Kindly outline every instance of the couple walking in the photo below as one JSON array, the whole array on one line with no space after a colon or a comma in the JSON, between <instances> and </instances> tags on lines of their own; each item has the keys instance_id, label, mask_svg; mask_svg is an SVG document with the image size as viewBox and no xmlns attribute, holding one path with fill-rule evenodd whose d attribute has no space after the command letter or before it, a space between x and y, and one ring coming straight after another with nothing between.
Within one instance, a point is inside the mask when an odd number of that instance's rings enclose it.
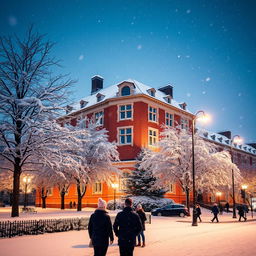
<instances>
[{"instance_id":1,"label":"couple walking","mask_svg":"<svg viewBox=\"0 0 256 256\"><path fill-rule=\"evenodd\" d=\"M113 227L115 234L118 238L118 242L120 254L120 256L132 256L133 254L134 247L136 243L136 236L141 235L142 237L142 245L145 246L145 238L144 234L146 217L142 207L138 207L136 214L132 209L132 201L129 197L125 201L125 207L122 212L118 213L115 219ZM114 240L111 221L109 216L106 210L106 202L100 198L98 200L98 207L95 211L91 216L89 222L88 228L89 236L92 242L94 249L94 256L105 256L109 245L109 240L111 245ZM138 236L139 241L138 245L141 245L140 236Z\"/></svg>"}]
</instances>

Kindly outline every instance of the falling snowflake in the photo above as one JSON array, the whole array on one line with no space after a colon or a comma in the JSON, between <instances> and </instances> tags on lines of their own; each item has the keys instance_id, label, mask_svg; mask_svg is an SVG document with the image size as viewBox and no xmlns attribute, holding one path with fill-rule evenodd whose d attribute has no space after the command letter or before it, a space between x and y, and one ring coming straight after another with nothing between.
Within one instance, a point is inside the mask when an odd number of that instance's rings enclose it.
<instances>
[{"instance_id":1,"label":"falling snowflake","mask_svg":"<svg viewBox=\"0 0 256 256\"><path fill-rule=\"evenodd\" d=\"M78 59L80 60L80 61L84 59L84 55L80 55Z\"/></svg>"},{"instance_id":2,"label":"falling snowflake","mask_svg":"<svg viewBox=\"0 0 256 256\"><path fill-rule=\"evenodd\" d=\"M245 118L242 116L240 116L239 119L242 120Z\"/></svg>"},{"instance_id":3,"label":"falling snowflake","mask_svg":"<svg viewBox=\"0 0 256 256\"><path fill-rule=\"evenodd\" d=\"M186 58L190 58L190 55L186 55Z\"/></svg>"},{"instance_id":4,"label":"falling snowflake","mask_svg":"<svg viewBox=\"0 0 256 256\"><path fill-rule=\"evenodd\" d=\"M241 97L242 95L241 91L239 94L238 92L238 97Z\"/></svg>"},{"instance_id":5,"label":"falling snowflake","mask_svg":"<svg viewBox=\"0 0 256 256\"><path fill-rule=\"evenodd\" d=\"M177 58L180 59L181 57L181 55L177 55Z\"/></svg>"},{"instance_id":6,"label":"falling snowflake","mask_svg":"<svg viewBox=\"0 0 256 256\"><path fill-rule=\"evenodd\" d=\"M208 77L204 80L207 82L208 82L212 79L209 77Z\"/></svg>"},{"instance_id":7,"label":"falling snowflake","mask_svg":"<svg viewBox=\"0 0 256 256\"><path fill-rule=\"evenodd\" d=\"M141 50L142 49L142 45L138 45L137 48L137 50Z\"/></svg>"},{"instance_id":8,"label":"falling snowflake","mask_svg":"<svg viewBox=\"0 0 256 256\"><path fill-rule=\"evenodd\" d=\"M206 91L203 91L202 94L205 95L206 93Z\"/></svg>"},{"instance_id":9,"label":"falling snowflake","mask_svg":"<svg viewBox=\"0 0 256 256\"><path fill-rule=\"evenodd\" d=\"M187 93L187 95L186 93L187 97L191 97L191 93Z\"/></svg>"},{"instance_id":10,"label":"falling snowflake","mask_svg":"<svg viewBox=\"0 0 256 256\"><path fill-rule=\"evenodd\" d=\"M187 14L191 13L191 10L189 8L186 12Z\"/></svg>"}]
</instances>

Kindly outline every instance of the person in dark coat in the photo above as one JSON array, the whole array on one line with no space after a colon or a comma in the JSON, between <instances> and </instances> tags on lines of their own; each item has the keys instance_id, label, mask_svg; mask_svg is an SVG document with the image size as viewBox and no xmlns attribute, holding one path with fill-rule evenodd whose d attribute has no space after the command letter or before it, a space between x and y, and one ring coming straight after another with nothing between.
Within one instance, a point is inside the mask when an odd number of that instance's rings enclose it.
<instances>
[{"instance_id":1,"label":"person in dark coat","mask_svg":"<svg viewBox=\"0 0 256 256\"><path fill-rule=\"evenodd\" d=\"M245 222L247 219L245 216L245 207L243 206L238 206L237 208L238 210L239 220L240 222L242 217L243 218Z\"/></svg>"},{"instance_id":2,"label":"person in dark coat","mask_svg":"<svg viewBox=\"0 0 256 256\"><path fill-rule=\"evenodd\" d=\"M196 206L196 214L198 219L199 217L200 222L202 222L200 215L202 214L201 211L200 205L198 203Z\"/></svg>"},{"instance_id":3,"label":"person in dark coat","mask_svg":"<svg viewBox=\"0 0 256 256\"><path fill-rule=\"evenodd\" d=\"M142 230L142 226L140 218L137 213L135 213L132 209L132 201L129 197L125 201L125 207L122 212L119 212L116 217L113 226L115 234L118 238L119 252L120 250L120 256L133 256L134 247L136 243L136 237Z\"/></svg>"},{"instance_id":4,"label":"person in dark coat","mask_svg":"<svg viewBox=\"0 0 256 256\"><path fill-rule=\"evenodd\" d=\"M145 229L145 221L147 220L146 215L143 209L141 204L138 204L137 207L136 212L139 216L142 224L142 230L137 237L138 237L138 244L135 246L140 246L145 247L145 237L144 233ZM141 242L141 238L142 240L142 245Z\"/></svg>"},{"instance_id":5,"label":"person in dark coat","mask_svg":"<svg viewBox=\"0 0 256 256\"><path fill-rule=\"evenodd\" d=\"M98 200L98 207L95 211L90 217L88 227L89 236L91 240L94 250L94 256L105 256L109 245L109 241L111 245L112 244L114 240L112 226L111 220L106 210L106 201L105 201L100 198Z\"/></svg>"},{"instance_id":6,"label":"person in dark coat","mask_svg":"<svg viewBox=\"0 0 256 256\"><path fill-rule=\"evenodd\" d=\"M215 217L211 220L212 222L216 219L217 222L219 222L218 218L219 210L216 203L215 203L213 207L212 208L212 212L214 216Z\"/></svg>"},{"instance_id":7,"label":"person in dark coat","mask_svg":"<svg viewBox=\"0 0 256 256\"><path fill-rule=\"evenodd\" d=\"M226 212L228 213L229 212L229 208L230 206L228 202L225 204Z\"/></svg>"}]
</instances>

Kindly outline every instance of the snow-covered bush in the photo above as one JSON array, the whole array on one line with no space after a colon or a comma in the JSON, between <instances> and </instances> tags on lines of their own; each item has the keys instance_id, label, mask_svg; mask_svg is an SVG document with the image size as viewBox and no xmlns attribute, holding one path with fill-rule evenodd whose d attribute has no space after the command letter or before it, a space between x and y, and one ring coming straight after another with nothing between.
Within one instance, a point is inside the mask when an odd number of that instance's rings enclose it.
<instances>
[{"instance_id":1,"label":"snow-covered bush","mask_svg":"<svg viewBox=\"0 0 256 256\"><path fill-rule=\"evenodd\" d=\"M138 204L141 204L144 210L147 211L151 211L151 210L156 208L160 208L166 205L174 203L175 202L171 199L155 197L139 196L136 196L132 197L128 197L131 198L133 201L133 208L135 209ZM124 207L124 200L126 199L122 199L120 200L116 200L116 209L123 209ZM114 200L110 200L107 204L107 209L112 210L114 209Z\"/></svg>"}]
</instances>

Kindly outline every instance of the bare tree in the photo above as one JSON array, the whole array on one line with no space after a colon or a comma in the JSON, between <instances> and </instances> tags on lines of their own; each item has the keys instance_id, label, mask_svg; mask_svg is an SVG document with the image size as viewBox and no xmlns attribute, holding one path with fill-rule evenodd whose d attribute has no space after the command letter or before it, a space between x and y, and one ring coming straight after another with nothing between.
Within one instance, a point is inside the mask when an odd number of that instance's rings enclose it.
<instances>
[{"instance_id":1,"label":"bare tree","mask_svg":"<svg viewBox=\"0 0 256 256\"><path fill-rule=\"evenodd\" d=\"M0 158L5 159L6 165L1 166L2 170L3 168L13 171L13 194L12 217L19 216L18 202L19 204L20 176L23 171L31 169L37 169L38 162L35 161L34 155L46 150L48 146L53 140L57 141L63 134L55 135L52 129L58 126L53 120L55 120L67 99L67 90L74 82L61 75L53 75L52 69L59 66L58 61L50 56L53 44L45 40L44 36L37 34L31 26L24 40L16 36L12 37L1 37L0 40L0 137Z\"/></svg>"}]
</instances>

